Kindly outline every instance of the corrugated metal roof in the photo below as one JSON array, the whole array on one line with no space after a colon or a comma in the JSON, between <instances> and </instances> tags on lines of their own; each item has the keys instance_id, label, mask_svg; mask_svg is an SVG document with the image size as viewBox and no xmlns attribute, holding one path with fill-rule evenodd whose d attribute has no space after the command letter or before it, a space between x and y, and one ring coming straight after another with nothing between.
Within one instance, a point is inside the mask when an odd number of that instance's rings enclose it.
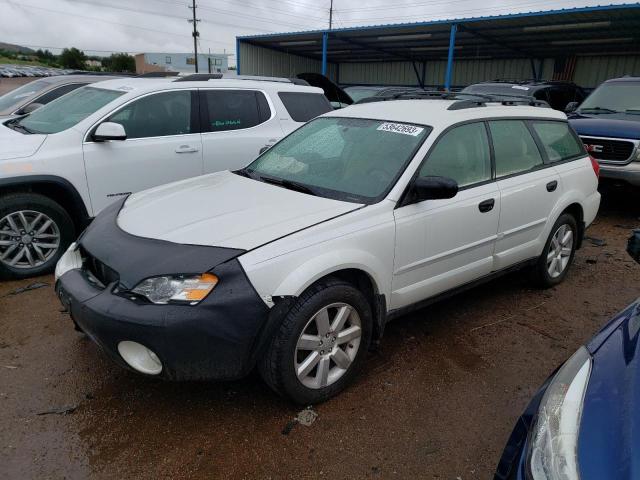
<instances>
[{"instance_id":1,"label":"corrugated metal roof","mask_svg":"<svg viewBox=\"0 0 640 480\"><path fill-rule=\"evenodd\" d=\"M422 26L457 23L464 23L493 20L501 20L519 18L548 16L558 14L566 14L586 12L600 12L617 9L636 9L640 8L640 2L635 3L613 4L599 6L583 7L577 7L549 10L545 10L485 16L466 17L402 23L380 24L340 28L335 28L330 31L334 33L384 28L398 28L410 26ZM288 36L308 34L320 34L330 30L325 29L261 34L242 36L236 36L238 40L265 38L284 35Z\"/></svg>"},{"instance_id":2,"label":"corrugated metal roof","mask_svg":"<svg viewBox=\"0 0 640 480\"><path fill-rule=\"evenodd\" d=\"M449 31L452 24L459 26L456 42L455 58L477 59L518 57L533 58L566 55L622 53L640 53L640 3L626 4L615 4L592 7L583 7L476 17L444 19L428 21L343 28L331 30L328 54L330 62L368 62L398 60L432 60L446 57L449 41ZM313 30L287 33L277 33L236 37L239 43L248 43L314 59L321 58L321 36L328 30ZM392 42L383 37L392 36ZM422 33L422 39L415 36Z\"/></svg>"}]
</instances>

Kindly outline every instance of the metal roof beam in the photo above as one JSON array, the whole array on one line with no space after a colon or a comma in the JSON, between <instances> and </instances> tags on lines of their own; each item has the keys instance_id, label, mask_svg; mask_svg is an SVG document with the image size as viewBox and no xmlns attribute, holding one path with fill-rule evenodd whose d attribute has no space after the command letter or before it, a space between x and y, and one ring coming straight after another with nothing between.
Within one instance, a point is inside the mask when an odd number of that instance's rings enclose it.
<instances>
[{"instance_id":1,"label":"metal roof beam","mask_svg":"<svg viewBox=\"0 0 640 480\"><path fill-rule=\"evenodd\" d=\"M460 23L458 26L459 29L485 41L502 47L528 57L535 57L536 55L524 49L503 44L499 39L487 34L481 33L474 29L468 27Z\"/></svg>"},{"instance_id":2,"label":"metal roof beam","mask_svg":"<svg viewBox=\"0 0 640 480\"><path fill-rule=\"evenodd\" d=\"M365 43L353 40L351 38L347 38L341 37L341 40L347 43L372 51L378 52L408 61L413 61L414 59L412 57L404 55L391 51L382 48L376 47L371 46Z\"/></svg>"}]
</instances>

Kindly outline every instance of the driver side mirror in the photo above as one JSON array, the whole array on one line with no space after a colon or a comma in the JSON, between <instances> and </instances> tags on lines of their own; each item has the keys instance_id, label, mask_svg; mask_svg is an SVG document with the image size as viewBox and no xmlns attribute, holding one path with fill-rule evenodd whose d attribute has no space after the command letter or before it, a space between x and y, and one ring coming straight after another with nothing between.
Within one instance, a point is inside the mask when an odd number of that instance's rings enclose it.
<instances>
[{"instance_id":1,"label":"driver side mirror","mask_svg":"<svg viewBox=\"0 0 640 480\"><path fill-rule=\"evenodd\" d=\"M15 112L19 115L24 115L29 114L43 106L43 104L35 102L24 107L17 112Z\"/></svg>"},{"instance_id":2,"label":"driver side mirror","mask_svg":"<svg viewBox=\"0 0 640 480\"><path fill-rule=\"evenodd\" d=\"M456 196L459 188L457 182L451 178L438 176L417 177L412 186L412 191L414 202L420 202L425 200L448 199Z\"/></svg>"},{"instance_id":3,"label":"driver side mirror","mask_svg":"<svg viewBox=\"0 0 640 480\"><path fill-rule=\"evenodd\" d=\"M568 103L565 108L565 113L571 113L576 111L579 105L579 102L574 101Z\"/></svg>"},{"instance_id":4,"label":"driver side mirror","mask_svg":"<svg viewBox=\"0 0 640 480\"><path fill-rule=\"evenodd\" d=\"M102 122L97 128L92 135L92 139L96 142L102 142L110 140L126 140L127 136L124 128L121 124L113 122Z\"/></svg>"}]
</instances>

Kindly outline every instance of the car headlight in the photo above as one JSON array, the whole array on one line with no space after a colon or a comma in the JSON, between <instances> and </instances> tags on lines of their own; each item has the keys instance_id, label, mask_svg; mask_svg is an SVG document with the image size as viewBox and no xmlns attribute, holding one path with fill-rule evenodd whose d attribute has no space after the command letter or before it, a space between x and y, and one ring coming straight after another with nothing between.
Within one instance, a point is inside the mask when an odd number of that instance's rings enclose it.
<instances>
[{"instance_id":1,"label":"car headlight","mask_svg":"<svg viewBox=\"0 0 640 480\"><path fill-rule=\"evenodd\" d=\"M215 287L219 281L217 276L209 273L195 276L181 275L161 276L148 278L140 282L131 292L144 297L153 303L157 304L180 303L194 305L203 300Z\"/></svg>"},{"instance_id":2,"label":"car headlight","mask_svg":"<svg viewBox=\"0 0 640 480\"><path fill-rule=\"evenodd\" d=\"M579 480L579 470L577 462L577 450L579 429L585 392L589 381L592 359L585 347L581 347L560 369L551 381L542 399L535 424L531 433L528 458L528 477L533 480Z\"/></svg>"}]
</instances>

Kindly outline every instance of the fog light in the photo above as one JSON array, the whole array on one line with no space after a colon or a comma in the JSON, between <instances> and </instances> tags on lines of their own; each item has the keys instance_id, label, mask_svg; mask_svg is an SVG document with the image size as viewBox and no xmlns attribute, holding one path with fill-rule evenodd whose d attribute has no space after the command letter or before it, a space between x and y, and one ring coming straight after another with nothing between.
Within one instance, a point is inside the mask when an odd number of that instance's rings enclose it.
<instances>
[{"instance_id":1,"label":"fog light","mask_svg":"<svg viewBox=\"0 0 640 480\"><path fill-rule=\"evenodd\" d=\"M127 364L136 370L144 374L155 375L159 374L162 370L162 364L155 353L146 347L136 342L130 341L123 341L118 344L118 351Z\"/></svg>"}]
</instances>

